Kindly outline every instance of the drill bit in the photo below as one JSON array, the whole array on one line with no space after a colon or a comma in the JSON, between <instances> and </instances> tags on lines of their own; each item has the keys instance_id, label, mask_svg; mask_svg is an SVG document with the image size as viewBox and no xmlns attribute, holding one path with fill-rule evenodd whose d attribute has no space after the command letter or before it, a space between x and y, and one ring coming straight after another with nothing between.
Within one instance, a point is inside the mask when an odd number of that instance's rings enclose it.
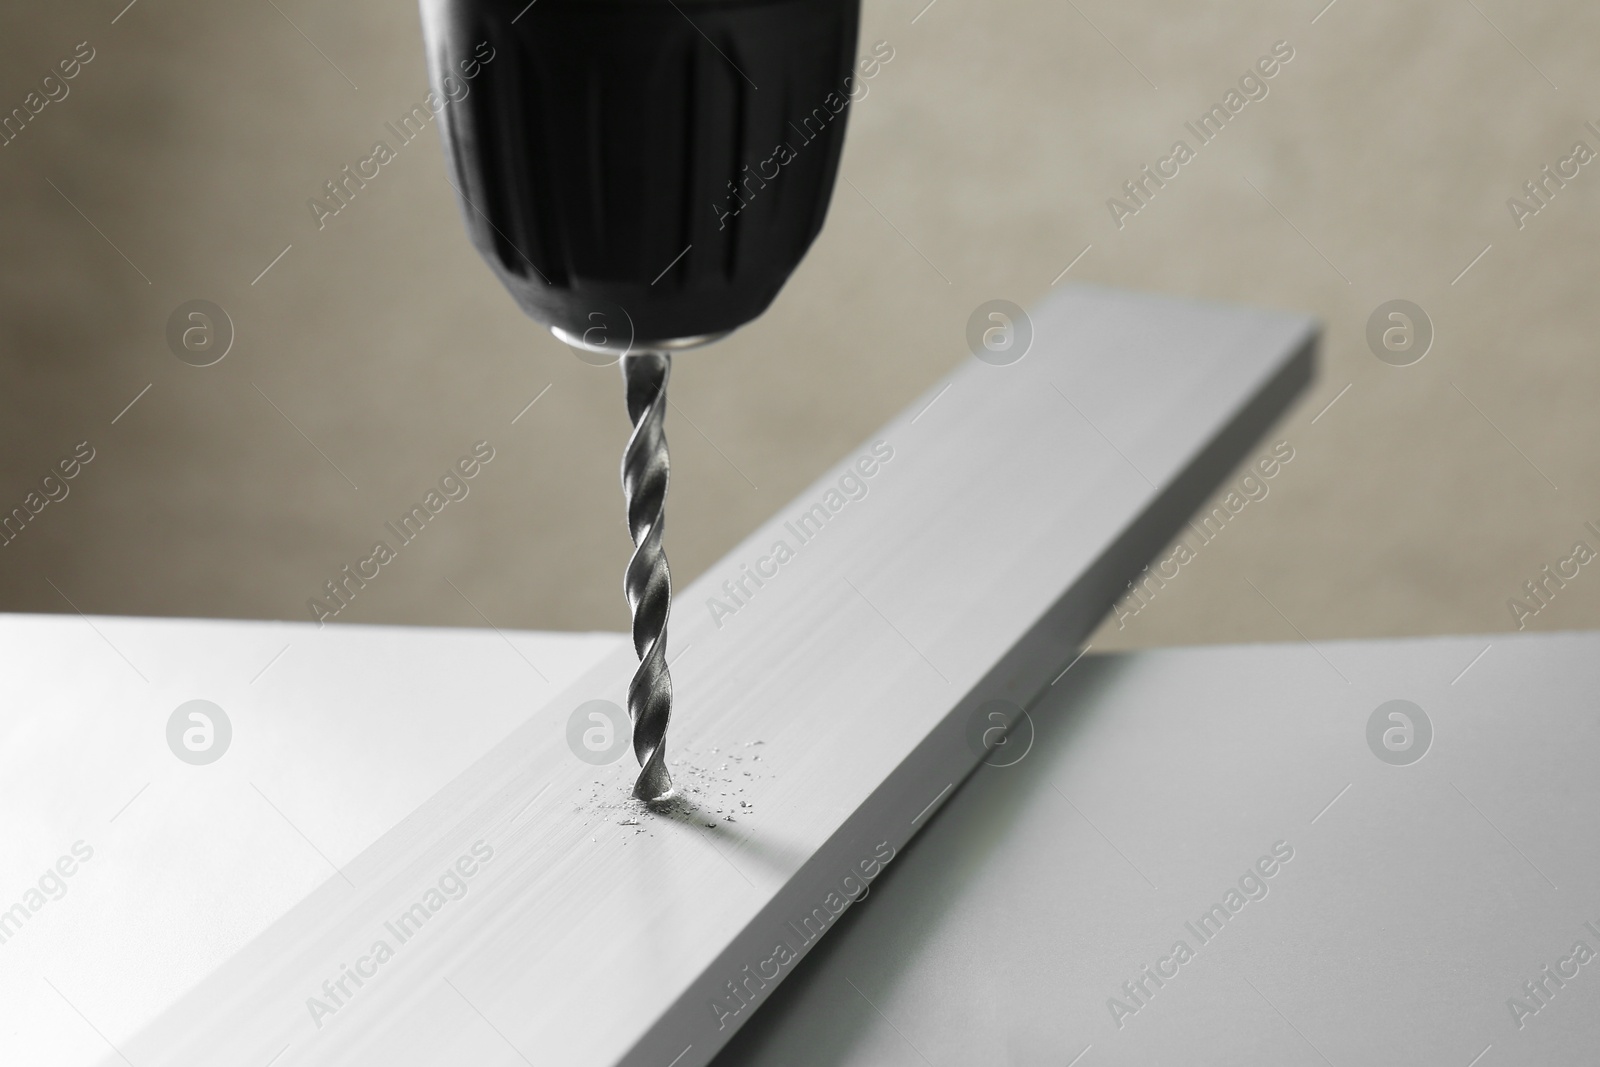
<instances>
[{"instance_id":1,"label":"drill bit","mask_svg":"<svg viewBox=\"0 0 1600 1067\"><path fill-rule=\"evenodd\" d=\"M639 666L628 687L628 710L633 723L633 749L641 767L632 796L648 803L667 801L674 791L665 760L665 741L672 707L672 686L666 658L667 621L670 610L671 586L667 560L661 545L665 500L669 479L669 460L664 428L671 357L665 352L648 351L624 355L621 360L628 413L634 428L624 451L621 475L627 508L627 525L635 547L625 573L624 589L632 612L632 635Z\"/></svg>"}]
</instances>

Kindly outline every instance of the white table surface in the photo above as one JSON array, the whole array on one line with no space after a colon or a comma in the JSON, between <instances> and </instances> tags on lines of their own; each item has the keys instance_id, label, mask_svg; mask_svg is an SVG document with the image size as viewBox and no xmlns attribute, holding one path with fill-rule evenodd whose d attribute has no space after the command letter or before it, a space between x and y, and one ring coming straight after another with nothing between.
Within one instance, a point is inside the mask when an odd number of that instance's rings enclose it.
<instances>
[{"instance_id":1,"label":"white table surface","mask_svg":"<svg viewBox=\"0 0 1600 1067\"><path fill-rule=\"evenodd\" d=\"M1170 650L1083 659L1030 714L1034 740L1019 763L980 768L831 937L787 981L717 1063L764 1065L1235 1063L1577 1063L1600 1041L1600 974L1588 964L1519 1029L1506 1002L1581 939L1600 951L1600 860L1593 845L1600 759L1600 633ZM625 638L613 636L0 615L0 636L23 671L0 718L0 909L12 905L79 840L94 852L0 949L0 1063L94 1064L309 892ZM164 724L175 706L200 696L226 708L236 731L228 753L211 766L187 766L167 749ZM1366 722L1377 705L1399 697L1423 707L1435 731L1426 756L1408 767L1382 763L1367 745ZM1279 840L1295 852L1219 936L1203 947L1185 928ZM440 710L397 729L359 676L339 683L338 663L376 663ZM1107 1001L1181 937L1196 956L1118 1028ZM113 665L98 714L68 713L68 663ZM471 679L507 656L524 666L526 702L476 691ZM330 680L314 699L279 705L299 673Z\"/></svg>"}]
</instances>

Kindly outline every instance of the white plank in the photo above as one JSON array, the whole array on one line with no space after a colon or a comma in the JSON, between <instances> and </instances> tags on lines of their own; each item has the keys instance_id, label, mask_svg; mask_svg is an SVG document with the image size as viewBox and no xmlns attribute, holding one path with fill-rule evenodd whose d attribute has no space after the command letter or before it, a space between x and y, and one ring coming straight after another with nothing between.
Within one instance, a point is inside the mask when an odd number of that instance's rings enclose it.
<instances>
[{"instance_id":1,"label":"white plank","mask_svg":"<svg viewBox=\"0 0 1600 1067\"><path fill-rule=\"evenodd\" d=\"M838 933L805 961L716 1061L729 1067L916 1067L1007 1062L1104 1067L1166 1063L1271 1064L1566 1064L1591 1062L1600 1036L1600 978L1570 958L1575 942L1600 951L1600 851L1593 847L1600 800L1600 732L1595 729L1594 694L1600 687L1600 632L1220 647L1088 656L1030 712L1032 747L979 768ZM1368 720L1395 698L1419 706L1433 733L1426 745L1414 712L1406 766L1382 761L1368 743ZM1273 846L1292 856L1225 897ZM1232 913L1193 929L1219 902ZM1544 975L1546 965L1568 973L1560 987ZM1545 979L1542 1005L1523 986ZM1136 999L1122 983L1144 984Z\"/></svg>"},{"instance_id":2,"label":"white plank","mask_svg":"<svg viewBox=\"0 0 1600 1067\"><path fill-rule=\"evenodd\" d=\"M566 712L587 698L622 702L632 654L617 652L328 882L121 1051L139 1065L197 1063L515 1063L703 1065L752 1011L729 997L732 980L806 950L794 924L877 873L978 758L965 739L968 715L996 694L1027 700L1056 674L1129 576L1160 546L1308 379L1316 327L1303 317L1083 289L1066 289L1033 314L1033 351L1007 368L969 362L849 456L679 597L671 634L678 705L670 740L695 816L634 820L622 801L633 769L624 761L596 773L567 749ZM784 539L794 554L730 616L715 620L707 602ZM849 472L866 455L879 458L860 498L843 504L805 541L787 526L839 485L860 494ZM326 1015L312 998L373 952L386 957ZM457 863L472 879L460 899L430 901L429 892ZM411 936L391 925L418 902L428 917ZM753 1002L776 987L750 979Z\"/></svg>"}]
</instances>

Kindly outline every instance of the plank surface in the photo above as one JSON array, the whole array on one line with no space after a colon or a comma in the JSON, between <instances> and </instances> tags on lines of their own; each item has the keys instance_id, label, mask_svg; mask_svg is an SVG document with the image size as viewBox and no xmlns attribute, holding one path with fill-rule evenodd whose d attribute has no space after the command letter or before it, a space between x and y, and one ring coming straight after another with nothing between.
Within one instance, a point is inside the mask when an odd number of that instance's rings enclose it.
<instances>
[{"instance_id":1,"label":"plank surface","mask_svg":"<svg viewBox=\"0 0 1600 1067\"><path fill-rule=\"evenodd\" d=\"M1008 739L949 802L838 931L806 960L716 1061L717 1067L935 1067L1006 1063L1090 1066L1163 1064L1589 1064L1600 1037L1600 851L1593 847L1600 796L1594 692L1600 688L1600 632L1222 647L1086 656ZM1391 699L1411 702L1410 724L1378 714L1401 763L1368 725ZM1537 998L1524 984L1545 981Z\"/></svg>"},{"instance_id":2,"label":"plank surface","mask_svg":"<svg viewBox=\"0 0 1600 1067\"><path fill-rule=\"evenodd\" d=\"M893 858L982 755L968 735L989 700L1027 701L1051 682L1133 572L1158 549L1309 379L1316 327L1301 317L1081 288L1064 290L1034 312L1032 351L1003 368L971 361L852 453L677 598L670 648L678 703L670 744L688 808L677 817L643 816L623 800L633 769L626 760L597 769L577 759L567 740L568 715L585 700L623 701L632 653L619 650L525 724L120 1050L135 1063L424 1064L704 1065ZM423 712L396 700L397 723Z\"/></svg>"}]
</instances>

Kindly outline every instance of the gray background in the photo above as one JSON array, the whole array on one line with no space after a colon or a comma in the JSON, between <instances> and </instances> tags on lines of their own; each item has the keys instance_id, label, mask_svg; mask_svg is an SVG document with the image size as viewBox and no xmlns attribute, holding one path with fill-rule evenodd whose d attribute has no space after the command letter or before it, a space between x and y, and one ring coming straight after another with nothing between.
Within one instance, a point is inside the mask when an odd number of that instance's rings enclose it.
<instances>
[{"instance_id":1,"label":"gray background","mask_svg":"<svg viewBox=\"0 0 1600 1067\"><path fill-rule=\"evenodd\" d=\"M963 358L969 312L993 297L1028 306L1063 278L1315 312L1327 325L1323 378L1275 435L1296 449L1265 500L1253 503L1137 617L1101 628L1095 646L1513 629L1506 600L1571 546L1599 516L1590 286L1600 165L1590 164L1519 232L1505 201L1600 123L1596 8L1572 0L1536 7L1491 0L1210 4L868 0L861 38L896 50L855 112L827 229L768 315L719 346L677 360L668 428L675 462L666 547L683 584ZM410 4L117 0L73 7L13 5L0 14L0 112L21 105L30 87L85 39L97 56L0 156L0 510L8 510L82 439L98 456L0 556L0 608L309 619L305 602L482 438L498 456L340 620L582 629L626 626L620 574L628 549L616 472L627 428L616 369L590 368L523 318L466 242L431 128L319 232L305 203L426 93L416 10ZM1216 139L1119 231L1105 201L1174 140L1280 38L1296 56ZM209 369L182 364L164 342L168 314L197 297L223 305L239 331L232 353ZM1431 353L1410 368L1379 363L1363 337L1370 312L1395 297L1421 304L1437 331ZM1590 627L1600 620L1600 580L1585 567L1528 628Z\"/></svg>"}]
</instances>

